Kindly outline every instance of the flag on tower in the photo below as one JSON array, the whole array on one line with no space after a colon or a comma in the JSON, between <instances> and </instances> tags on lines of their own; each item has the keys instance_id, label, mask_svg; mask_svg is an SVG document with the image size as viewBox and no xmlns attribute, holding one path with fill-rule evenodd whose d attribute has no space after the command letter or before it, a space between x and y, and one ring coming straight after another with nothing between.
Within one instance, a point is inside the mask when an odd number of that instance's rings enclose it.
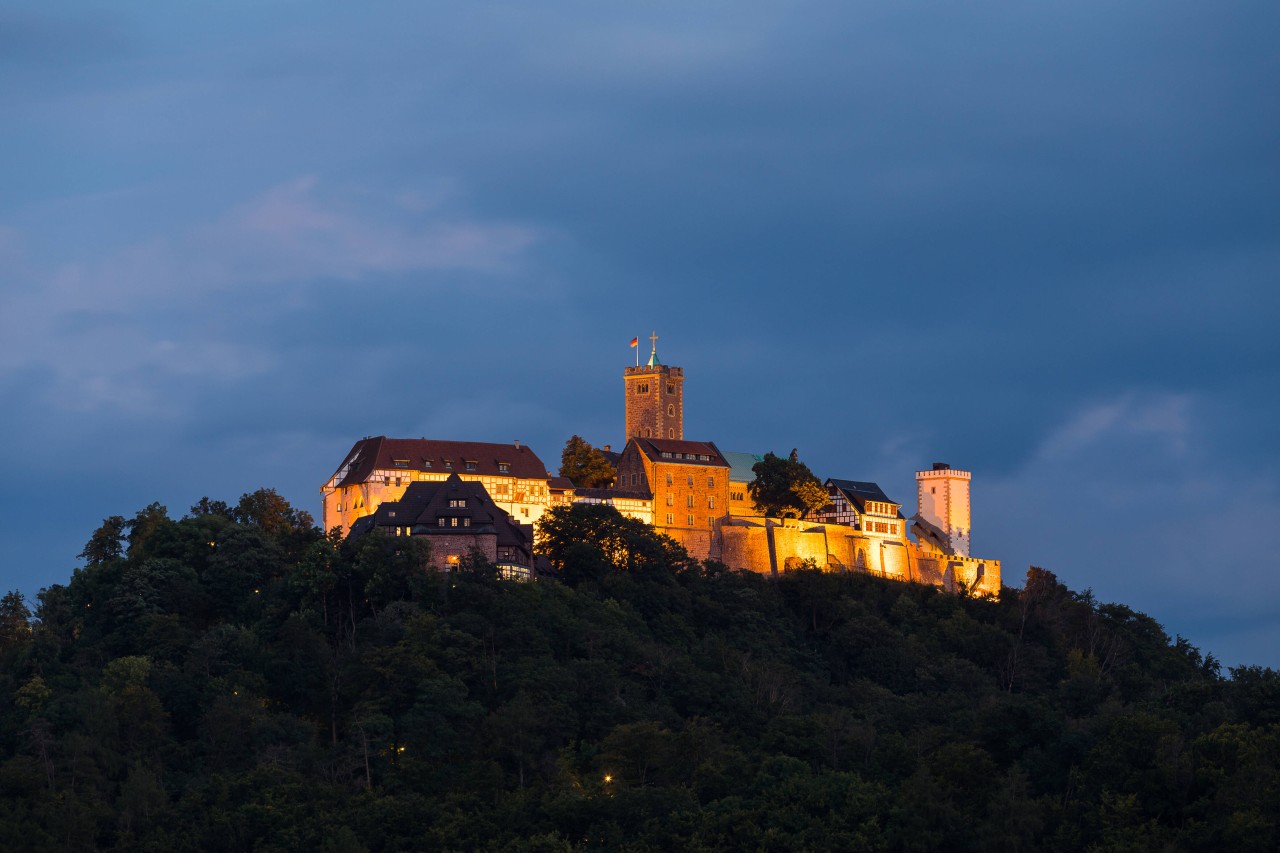
<instances>
[{"instance_id":1,"label":"flag on tower","mask_svg":"<svg viewBox=\"0 0 1280 853\"><path fill-rule=\"evenodd\" d=\"M634 348L638 347L638 337L633 337L630 343L630 347Z\"/></svg>"}]
</instances>

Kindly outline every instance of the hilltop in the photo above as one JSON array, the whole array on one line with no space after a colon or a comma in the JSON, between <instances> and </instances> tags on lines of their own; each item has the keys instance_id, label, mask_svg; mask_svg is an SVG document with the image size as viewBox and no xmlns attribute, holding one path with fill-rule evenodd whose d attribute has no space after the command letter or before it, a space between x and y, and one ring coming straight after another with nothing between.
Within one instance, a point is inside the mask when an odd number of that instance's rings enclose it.
<instances>
[{"instance_id":1,"label":"hilltop","mask_svg":"<svg viewBox=\"0 0 1280 853\"><path fill-rule=\"evenodd\" d=\"M694 560L674 541L608 507L582 504L551 511L558 527L543 547L559 578L530 583L505 581L481 558L450 572L423 571L422 544L370 534L350 543L327 536L271 492L262 491L231 505L205 500L179 521L155 504L131 518L110 518L84 548L85 568L40 594L32 622L20 595L5 596L0 621L0 846L7 850L784 849L908 850L1275 849L1280 841L1280 676L1268 669L1221 667L1146 615L1067 589L1049 571L1031 570L1024 588L981 600L855 572L791 571L775 579Z\"/></svg>"}]
</instances>

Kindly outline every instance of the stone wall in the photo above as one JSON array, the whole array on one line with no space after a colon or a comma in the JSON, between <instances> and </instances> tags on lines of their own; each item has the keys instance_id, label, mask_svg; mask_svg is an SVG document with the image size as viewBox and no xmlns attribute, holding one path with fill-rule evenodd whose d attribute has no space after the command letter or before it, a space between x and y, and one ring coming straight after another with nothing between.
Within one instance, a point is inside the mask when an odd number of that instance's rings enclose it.
<instances>
[{"instance_id":1,"label":"stone wall","mask_svg":"<svg viewBox=\"0 0 1280 853\"><path fill-rule=\"evenodd\" d=\"M977 594L997 595L1001 585L1000 561L957 556L942 556L925 553L914 542L870 536L846 526L755 517L729 519L719 529L719 560L731 568L770 574L797 568L808 560L829 571L860 571L896 580L921 582L953 592L960 591L961 585Z\"/></svg>"}]
</instances>

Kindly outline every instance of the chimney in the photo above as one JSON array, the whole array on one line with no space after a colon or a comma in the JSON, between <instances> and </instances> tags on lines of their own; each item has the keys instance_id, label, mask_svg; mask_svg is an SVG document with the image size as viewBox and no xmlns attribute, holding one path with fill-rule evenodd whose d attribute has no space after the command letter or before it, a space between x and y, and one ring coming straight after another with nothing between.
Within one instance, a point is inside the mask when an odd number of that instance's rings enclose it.
<instances>
[{"instance_id":1,"label":"chimney","mask_svg":"<svg viewBox=\"0 0 1280 853\"><path fill-rule=\"evenodd\" d=\"M514 445L515 449L519 450L520 448L520 442L517 438L517 440L514 440Z\"/></svg>"}]
</instances>

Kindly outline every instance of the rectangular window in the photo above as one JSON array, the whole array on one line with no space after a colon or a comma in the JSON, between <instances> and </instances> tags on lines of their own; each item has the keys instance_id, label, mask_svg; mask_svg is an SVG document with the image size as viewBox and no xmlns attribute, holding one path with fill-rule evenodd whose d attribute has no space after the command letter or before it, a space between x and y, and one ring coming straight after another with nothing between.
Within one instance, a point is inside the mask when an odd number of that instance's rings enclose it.
<instances>
[{"instance_id":1,"label":"rectangular window","mask_svg":"<svg viewBox=\"0 0 1280 853\"><path fill-rule=\"evenodd\" d=\"M708 488L715 488L715 480L714 476L708 476Z\"/></svg>"},{"instance_id":2,"label":"rectangular window","mask_svg":"<svg viewBox=\"0 0 1280 853\"><path fill-rule=\"evenodd\" d=\"M649 394L649 385L646 383L638 383L636 387L636 394Z\"/></svg>"},{"instance_id":3,"label":"rectangular window","mask_svg":"<svg viewBox=\"0 0 1280 853\"><path fill-rule=\"evenodd\" d=\"M469 517L464 517L462 520L462 527L469 527L471 520Z\"/></svg>"},{"instance_id":4,"label":"rectangular window","mask_svg":"<svg viewBox=\"0 0 1280 853\"><path fill-rule=\"evenodd\" d=\"M672 458L672 453L670 452L661 452L661 457L664 458Z\"/></svg>"},{"instance_id":5,"label":"rectangular window","mask_svg":"<svg viewBox=\"0 0 1280 853\"><path fill-rule=\"evenodd\" d=\"M669 383L666 387L666 394L675 394L675 388L674 384Z\"/></svg>"},{"instance_id":6,"label":"rectangular window","mask_svg":"<svg viewBox=\"0 0 1280 853\"><path fill-rule=\"evenodd\" d=\"M631 476L631 485L634 486L638 485L638 474L633 473Z\"/></svg>"},{"instance_id":7,"label":"rectangular window","mask_svg":"<svg viewBox=\"0 0 1280 853\"><path fill-rule=\"evenodd\" d=\"M712 496L708 496L708 509L715 509L715 498Z\"/></svg>"},{"instance_id":8,"label":"rectangular window","mask_svg":"<svg viewBox=\"0 0 1280 853\"><path fill-rule=\"evenodd\" d=\"M396 511L388 511L388 516L392 518L396 517Z\"/></svg>"},{"instance_id":9,"label":"rectangular window","mask_svg":"<svg viewBox=\"0 0 1280 853\"><path fill-rule=\"evenodd\" d=\"M477 461L465 461L465 470L470 471L477 471Z\"/></svg>"},{"instance_id":10,"label":"rectangular window","mask_svg":"<svg viewBox=\"0 0 1280 853\"><path fill-rule=\"evenodd\" d=\"M691 514L687 516L687 526L691 527L695 524L694 516Z\"/></svg>"},{"instance_id":11,"label":"rectangular window","mask_svg":"<svg viewBox=\"0 0 1280 853\"><path fill-rule=\"evenodd\" d=\"M425 469L430 469L432 466L431 460L424 458L423 460L422 467Z\"/></svg>"},{"instance_id":12,"label":"rectangular window","mask_svg":"<svg viewBox=\"0 0 1280 853\"><path fill-rule=\"evenodd\" d=\"M687 477L687 486L693 486L694 482L694 478L692 474L688 474Z\"/></svg>"},{"instance_id":13,"label":"rectangular window","mask_svg":"<svg viewBox=\"0 0 1280 853\"><path fill-rule=\"evenodd\" d=\"M449 460L444 460L444 468L448 470L452 470L452 462Z\"/></svg>"},{"instance_id":14,"label":"rectangular window","mask_svg":"<svg viewBox=\"0 0 1280 853\"><path fill-rule=\"evenodd\" d=\"M444 527L448 526L448 521L447 517L440 516L442 517L438 517L438 527Z\"/></svg>"},{"instance_id":15,"label":"rectangular window","mask_svg":"<svg viewBox=\"0 0 1280 853\"><path fill-rule=\"evenodd\" d=\"M714 527L714 519L710 517L708 517L708 527Z\"/></svg>"},{"instance_id":16,"label":"rectangular window","mask_svg":"<svg viewBox=\"0 0 1280 853\"><path fill-rule=\"evenodd\" d=\"M673 483L673 477L671 473L666 473L666 485L670 487Z\"/></svg>"},{"instance_id":17,"label":"rectangular window","mask_svg":"<svg viewBox=\"0 0 1280 853\"><path fill-rule=\"evenodd\" d=\"M499 473L510 473L510 464L505 462L500 462L498 465Z\"/></svg>"},{"instance_id":18,"label":"rectangular window","mask_svg":"<svg viewBox=\"0 0 1280 853\"><path fill-rule=\"evenodd\" d=\"M666 516L666 525L673 525L673 514L668 513Z\"/></svg>"},{"instance_id":19,"label":"rectangular window","mask_svg":"<svg viewBox=\"0 0 1280 853\"><path fill-rule=\"evenodd\" d=\"M397 468L409 468L409 459L393 459L393 466Z\"/></svg>"},{"instance_id":20,"label":"rectangular window","mask_svg":"<svg viewBox=\"0 0 1280 853\"><path fill-rule=\"evenodd\" d=\"M666 506L674 506L674 495L669 492L666 496Z\"/></svg>"},{"instance_id":21,"label":"rectangular window","mask_svg":"<svg viewBox=\"0 0 1280 853\"><path fill-rule=\"evenodd\" d=\"M687 507L692 508L694 505L694 496L691 494L687 496Z\"/></svg>"},{"instance_id":22,"label":"rectangular window","mask_svg":"<svg viewBox=\"0 0 1280 853\"><path fill-rule=\"evenodd\" d=\"M466 498L456 498L454 499L450 499L449 504L450 507L466 507Z\"/></svg>"},{"instance_id":23,"label":"rectangular window","mask_svg":"<svg viewBox=\"0 0 1280 853\"><path fill-rule=\"evenodd\" d=\"M509 484L498 484L496 487L497 494L503 495L507 495L509 491Z\"/></svg>"}]
</instances>

